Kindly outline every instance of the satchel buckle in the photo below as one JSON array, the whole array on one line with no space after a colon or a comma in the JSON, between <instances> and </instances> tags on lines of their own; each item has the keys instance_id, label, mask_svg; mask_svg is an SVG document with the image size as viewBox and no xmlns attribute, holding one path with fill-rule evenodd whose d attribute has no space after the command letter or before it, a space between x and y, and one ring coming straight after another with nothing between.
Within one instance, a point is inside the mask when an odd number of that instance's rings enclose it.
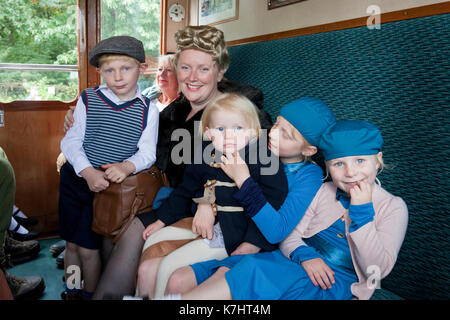
<instances>
[{"instance_id":1,"label":"satchel buckle","mask_svg":"<svg viewBox=\"0 0 450 320\"><path fill-rule=\"evenodd\" d=\"M136 196L138 197L139 196L143 196L146 194L142 192L136 192Z\"/></svg>"}]
</instances>

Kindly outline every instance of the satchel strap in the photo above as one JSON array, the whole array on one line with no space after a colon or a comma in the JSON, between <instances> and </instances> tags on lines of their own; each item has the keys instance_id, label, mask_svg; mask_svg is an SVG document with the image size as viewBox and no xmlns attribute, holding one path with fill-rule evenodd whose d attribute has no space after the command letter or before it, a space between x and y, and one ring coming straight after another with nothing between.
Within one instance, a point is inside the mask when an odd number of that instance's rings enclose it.
<instances>
[{"instance_id":1,"label":"satchel strap","mask_svg":"<svg viewBox=\"0 0 450 320\"><path fill-rule=\"evenodd\" d=\"M144 197L144 193L139 193L137 192L131 208L131 212L126 222L121 228L118 234L113 238L112 243L115 244L121 236L127 229L136 215L142 202Z\"/></svg>"}]
</instances>

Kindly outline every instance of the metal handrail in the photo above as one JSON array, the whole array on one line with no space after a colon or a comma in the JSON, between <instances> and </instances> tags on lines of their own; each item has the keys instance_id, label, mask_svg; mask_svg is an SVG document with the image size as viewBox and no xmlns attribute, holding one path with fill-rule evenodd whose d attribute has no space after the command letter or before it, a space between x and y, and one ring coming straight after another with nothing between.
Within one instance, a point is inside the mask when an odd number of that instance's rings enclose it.
<instances>
[{"instance_id":1,"label":"metal handrail","mask_svg":"<svg viewBox=\"0 0 450 320\"><path fill-rule=\"evenodd\" d=\"M12 70L27 71L31 70L38 71L52 71L73 72L78 72L78 66L76 65L65 65L43 64L26 64L6 63L0 63L0 70Z\"/></svg>"}]
</instances>

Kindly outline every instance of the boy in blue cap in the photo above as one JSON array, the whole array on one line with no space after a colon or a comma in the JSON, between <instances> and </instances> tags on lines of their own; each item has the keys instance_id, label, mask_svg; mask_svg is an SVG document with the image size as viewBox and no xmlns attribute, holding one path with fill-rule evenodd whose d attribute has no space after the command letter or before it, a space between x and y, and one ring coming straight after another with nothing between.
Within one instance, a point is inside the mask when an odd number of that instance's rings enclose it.
<instances>
[{"instance_id":1,"label":"boy in blue cap","mask_svg":"<svg viewBox=\"0 0 450 320\"><path fill-rule=\"evenodd\" d=\"M319 166L310 161L311 157L317 152L321 135L336 122L333 112L324 102L315 98L303 97L286 105L282 108L275 124L269 134L270 141L269 146L272 152L278 156L283 164L288 181L289 192L281 208L277 210L270 205L262 193L259 187L249 175L247 166L242 165L238 155L228 155L222 159L223 163L222 168L225 173L236 182L240 189L234 195L246 210L246 215L254 221L259 229L269 242L276 244L283 240L294 228L300 220L322 184L322 171ZM221 298L228 298L229 288L223 274L224 268L233 270L241 265L245 265L248 257L256 257L282 260L286 260L280 251L275 251L248 255L232 256L221 261L213 260L180 269L173 274L168 286L168 293L183 293L193 289L191 299L198 299L205 298L211 293L210 299ZM234 272L236 282L243 281L249 285L260 286L262 282L269 284L265 281L253 281L248 273ZM245 293L245 299L255 299L250 290ZM217 279L221 280L223 286L216 284ZM177 287L177 283L183 283L182 287ZM195 287L204 281L201 287ZM245 282L242 277L248 278Z\"/></svg>"},{"instance_id":2,"label":"boy in blue cap","mask_svg":"<svg viewBox=\"0 0 450 320\"><path fill-rule=\"evenodd\" d=\"M98 43L89 53L89 60L102 76L104 84L83 91L74 112L75 125L67 131L61 143L61 150L67 159L60 172L59 229L61 237L66 240L65 271L70 266L79 266L84 278L83 298L89 299L96 288L101 269L99 250L102 237L91 230L93 215L93 201L94 193L106 189L110 183L120 183L130 174L139 172L152 166L156 158L156 146L158 133L159 113L156 107L150 105L150 101L142 96L137 82L146 67L144 49L141 41L129 36L118 36L106 39ZM80 288L68 288L65 297L70 299L80 296ZM66 274L68 280L71 274Z\"/></svg>"}]
</instances>

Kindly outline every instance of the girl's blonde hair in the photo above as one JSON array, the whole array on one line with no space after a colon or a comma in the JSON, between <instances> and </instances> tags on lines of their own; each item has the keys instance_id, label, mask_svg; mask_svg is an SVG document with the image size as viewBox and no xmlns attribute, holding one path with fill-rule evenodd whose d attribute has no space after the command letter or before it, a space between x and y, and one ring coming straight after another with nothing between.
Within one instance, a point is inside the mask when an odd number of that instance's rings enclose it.
<instances>
[{"instance_id":1,"label":"girl's blonde hair","mask_svg":"<svg viewBox=\"0 0 450 320\"><path fill-rule=\"evenodd\" d=\"M119 54L111 54L107 53L100 56L98 60L98 68L101 68L102 64L111 62L112 61L119 60L132 61L137 64L138 67L142 66L141 65L141 63L136 59L127 55Z\"/></svg>"},{"instance_id":2,"label":"girl's blonde hair","mask_svg":"<svg viewBox=\"0 0 450 320\"><path fill-rule=\"evenodd\" d=\"M203 134L210 125L211 120L213 113L219 110L224 110L235 113L239 113L244 117L246 122L254 133L255 137L258 138L260 133L261 127L258 114L257 107L246 97L242 95L234 93L226 93L222 94L207 104L207 105L203 112L201 119L201 129Z\"/></svg>"},{"instance_id":3,"label":"girl's blonde hair","mask_svg":"<svg viewBox=\"0 0 450 320\"><path fill-rule=\"evenodd\" d=\"M175 33L175 40L177 47L174 62L175 66L177 66L179 55L183 50L194 49L202 51L212 55L214 61L217 63L219 70L226 72L229 66L230 60L225 41L224 34L222 31L211 26L203 25L205 26L188 26L180 30Z\"/></svg>"}]
</instances>

